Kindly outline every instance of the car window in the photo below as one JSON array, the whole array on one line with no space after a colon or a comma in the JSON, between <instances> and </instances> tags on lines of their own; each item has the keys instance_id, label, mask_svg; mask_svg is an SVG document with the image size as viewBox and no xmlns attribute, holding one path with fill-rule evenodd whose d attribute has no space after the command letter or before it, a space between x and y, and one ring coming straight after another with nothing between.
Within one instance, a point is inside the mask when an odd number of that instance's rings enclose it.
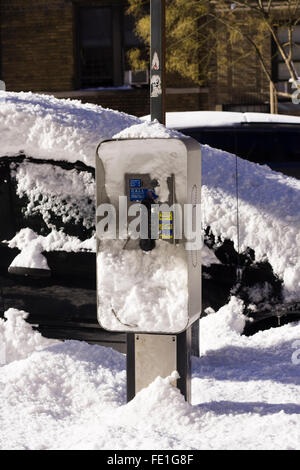
<instances>
[{"instance_id":1,"label":"car window","mask_svg":"<svg viewBox=\"0 0 300 470\"><path fill-rule=\"evenodd\" d=\"M29 227L38 234L46 235L54 229L61 230L68 235L76 236L81 240L91 237L94 231L95 205L94 201L95 183L93 169L80 163L74 164L41 160L28 159L24 156L6 159L9 177L9 190L11 202L9 219L13 219L16 232L25 227Z\"/></svg>"},{"instance_id":2,"label":"car window","mask_svg":"<svg viewBox=\"0 0 300 470\"><path fill-rule=\"evenodd\" d=\"M234 133L232 130L224 129L197 129L190 128L192 129L185 129L179 130L184 134L192 137L200 143L209 145L212 147L227 151L234 154L234 143L235 145L234 137Z\"/></svg>"},{"instance_id":3,"label":"car window","mask_svg":"<svg viewBox=\"0 0 300 470\"><path fill-rule=\"evenodd\" d=\"M194 138L203 144L207 144L211 146L237 155L254 162L264 164L280 163L296 165L300 165L300 129L293 129L276 127L270 128L262 126L256 128L250 127L230 128L183 129L181 132Z\"/></svg>"},{"instance_id":4,"label":"car window","mask_svg":"<svg viewBox=\"0 0 300 470\"><path fill-rule=\"evenodd\" d=\"M288 132L274 129L273 131L263 130L243 130L237 134L237 154L242 157L254 162L272 164L272 163L289 162L299 162L299 144L297 145L300 139L300 133L290 131Z\"/></svg>"}]
</instances>

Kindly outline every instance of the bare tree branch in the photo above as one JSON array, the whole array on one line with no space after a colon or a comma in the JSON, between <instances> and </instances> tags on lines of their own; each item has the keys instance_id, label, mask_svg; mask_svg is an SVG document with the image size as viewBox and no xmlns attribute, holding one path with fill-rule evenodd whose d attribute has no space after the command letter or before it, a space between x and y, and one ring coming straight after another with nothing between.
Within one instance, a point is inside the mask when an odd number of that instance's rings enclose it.
<instances>
[{"instance_id":1,"label":"bare tree branch","mask_svg":"<svg viewBox=\"0 0 300 470\"><path fill-rule=\"evenodd\" d=\"M255 42L251 37L251 36L237 28L236 28L229 23L217 16L216 17L212 12L211 15L215 16L216 20L222 23L228 28L234 30L247 40L254 49L256 53L263 70L269 82L272 82L272 78L267 66L265 63L264 59L259 49L259 48Z\"/></svg>"}]
</instances>

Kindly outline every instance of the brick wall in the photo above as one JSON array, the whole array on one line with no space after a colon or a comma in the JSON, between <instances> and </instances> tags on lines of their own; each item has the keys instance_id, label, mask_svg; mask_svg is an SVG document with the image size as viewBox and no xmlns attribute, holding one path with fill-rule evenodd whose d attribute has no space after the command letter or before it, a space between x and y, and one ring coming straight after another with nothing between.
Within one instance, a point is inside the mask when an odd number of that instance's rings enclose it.
<instances>
[{"instance_id":1,"label":"brick wall","mask_svg":"<svg viewBox=\"0 0 300 470\"><path fill-rule=\"evenodd\" d=\"M7 90L18 91L33 91L46 90L53 91L65 89L70 91L73 87L74 75L74 62L73 11L72 2L65 0L3 0L0 4L2 72L3 79L6 83Z\"/></svg>"},{"instance_id":2,"label":"brick wall","mask_svg":"<svg viewBox=\"0 0 300 470\"><path fill-rule=\"evenodd\" d=\"M166 111L188 111L207 110L209 105L208 96L208 89L196 88L190 88L184 89L172 89L168 92L167 88L166 103Z\"/></svg>"},{"instance_id":3,"label":"brick wall","mask_svg":"<svg viewBox=\"0 0 300 470\"><path fill-rule=\"evenodd\" d=\"M149 92L148 88L141 88L139 89L125 89L85 91L76 91L52 93L56 98L67 98L80 100L84 103L90 103L100 105L106 108L120 111L137 116L141 116L149 114L150 106Z\"/></svg>"},{"instance_id":4,"label":"brick wall","mask_svg":"<svg viewBox=\"0 0 300 470\"><path fill-rule=\"evenodd\" d=\"M150 103L149 88L147 88L106 90L92 91L80 91L62 92L50 93L59 98L68 98L81 100L84 103L91 103L103 106L104 108L108 108L120 111L140 117L150 113ZM186 90L171 89L167 94L166 99L166 111L192 111L208 109L208 89L202 90L192 89L192 91Z\"/></svg>"},{"instance_id":5,"label":"brick wall","mask_svg":"<svg viewBox=\"0 0 300 470\"><path fill-rule=\"evenodd\" d=\"M209 85L209 107L212 108L217 105L250 104L262 103L269 100L269 83L263 71L258 58L255 52L246 40L240 40L238 44L238 51L231 47L224 31L219 31L218 33L226 46L226 48L221 48L220 52L216 55L211 78ZM271 73L271 38L267 36L262 46L262 51L265 62L270 73Z\"/></svg>"}]
</instances>

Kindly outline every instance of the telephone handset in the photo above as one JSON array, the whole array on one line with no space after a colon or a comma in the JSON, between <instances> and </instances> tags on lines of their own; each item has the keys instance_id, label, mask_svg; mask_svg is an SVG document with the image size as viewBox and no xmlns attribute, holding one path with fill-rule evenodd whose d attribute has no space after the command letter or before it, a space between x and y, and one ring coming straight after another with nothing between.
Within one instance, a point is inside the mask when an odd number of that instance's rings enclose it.
<instances>
[{"instance_id":1,"label":"telephone handset","mask_svg":"<svg viewBox=\"0 0 300 470\"><path fill-rule=\"evenodd\" d=\"M154 197L157 198L157 195L155 195L154 191L149 190L146 197L141 202L142 205L146 207L147 211L147 224L148 224L147 228L148 238L143 239L143 238L140 239L139 244L140 248L144 251L150 251L154 249L156 245L155 240L155 238L152 238L153 231L152 228L152 219L153 221L152 213L152 209L153 207L156 203Z\"/></svg>"}]
</instances>

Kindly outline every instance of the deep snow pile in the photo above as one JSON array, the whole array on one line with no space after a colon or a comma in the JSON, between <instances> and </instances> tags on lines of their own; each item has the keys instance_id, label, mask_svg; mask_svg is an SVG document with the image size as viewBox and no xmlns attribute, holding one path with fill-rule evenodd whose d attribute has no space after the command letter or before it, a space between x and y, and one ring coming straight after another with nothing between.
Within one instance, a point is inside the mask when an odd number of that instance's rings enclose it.
<instances>
[{"instance_id":1,"label":"deep snow pile","mask_svg":"<svg viewBox=\"0 0 300 470\"><path fill-rule=\"evenodd\" d=\"M59 100L51 96L26 93L0 92L0 127L1 155L13 155L23 150L29 156L75 162L79 159L88 165L94 165L96 145L104 138L108 139L121 130L140 122L139 118L91 104L83 104L77 100Z\"/></svg>"},{"instance_id":2,"label":"deep snow pile","mask_svg":"<svg viewBox=\"0 0 300 470\"><path fill-rule=\"evenodd\" d=\"M13 260L10 266L34 268L37 269L49 269L46 259L41 252L58 251L74 252L85 251L95 251L96 242L95 237L81 241L76 237L67 235L63 232L59 232L53 229L47 236L38 235L31 228L23 228L11 240L5 241L10 248L17 248L21 251Z\"/></svg>"},{"instance_id":3,"label":"deep snow pile","mask_svg":"<svg viewBox=\"0 0 300 470\"><path fill-rule=\"evenodd\" d=\"M123 250L124 242L119 240L111 242L104 240L102 250L98 255L98 274L97 279L99 296L98 317L100 323L104 328L112 331L177 332L184 330L188 323L188 312L187 271L184 247L180 246L176 247L162 240L157 240L155 249L150 252L146 253L141 250Z\"/></svg>"},{"instance_id":4,"label":"deep snow pile","mask_svg":"<svg viewBox=\"0 0 300 470\"><path fill-rule=\"evenodd\" d=\"M294 297L299 300L300 296L300 181L273 171L268 167L255 164L242 159L238 158L240 249L245 250L248 246L255 250L256 260L268 259L274 271L284 282L285 294L290 300ZM237 250L236 199L236 157L228 153L202 145L203 153L203 180L202 193L204 226L210 226L215 235L233 240Z\"/></svg>"},{"instance_id":5,"label":"deep snow pile","mask_svg":"<svg viewBox=\"0 0 300 470\"><path fill-rule=\"evenodd\" d=\"M41 350L46 347L57 343L57 341L50 339L43 338L38 332L32 330L31 327L25 320L29 314L25 312L16 310L11 308L5 312L4 316L5 320L0 317L0 365L8 364L8 363L22 359L27 357L35 351Z\"/></svg>"},{"instance_id":6,"label":"deep snow pile","mask_svg":"<svg viewBox=\"0 0 300 470\"><path fill-rule=\"evenodd\" d=\"M179 135L174 131L170 131L159 124L143 122L135 117L89 104L82 105L79 101L59 100L52 97L25 93L10 93L0 92L0 134L1 154L15 154L22 150L33 157L57 159L71 161L81 160L87 164L94 165L95 149L99 141L114 136L121 138L128 137L172 137ZM238 158L240 230L240 242L242 251L247 247L254 248L257 261L267 259L271 264L275 273L284 281L284 290L287 300L300 300L300 181L272 171L266 166L261 166ZM236 156L202 145L203 155L202 183L203 221L205 226L209 225L216 236L232 239L237 247L236 204Z\"/></svg>"},{"instance_id":7,"label":"deep snow pile","mask_svg":"<svg viewBox=\"0 0 300 470\"><path fill-rule=\"evenodd\" d=\"M171 378L158 378L147 388L141 391L130 403L126 404L126 387L125 356L111 349L75 341L51 344L37 333L33 333L23 319L24 313L13 310L8 311L8 321L0 323L0 330L4 339L1 346L8 346L11 352L7 358L7 364L0 366L0 449L254 449L299 449L300 435L300 381L299 376L300 358L300 324L291 324L259 333L251 337L240 337L242 302L233 297L227 306L200 321L202 358L193 358L192 406L186 403L178 391L170 384ZM14 353L18 350L23 352L21 357ZM14 341L17 349L11 349Z\"/></svg>"}]
</instances>

